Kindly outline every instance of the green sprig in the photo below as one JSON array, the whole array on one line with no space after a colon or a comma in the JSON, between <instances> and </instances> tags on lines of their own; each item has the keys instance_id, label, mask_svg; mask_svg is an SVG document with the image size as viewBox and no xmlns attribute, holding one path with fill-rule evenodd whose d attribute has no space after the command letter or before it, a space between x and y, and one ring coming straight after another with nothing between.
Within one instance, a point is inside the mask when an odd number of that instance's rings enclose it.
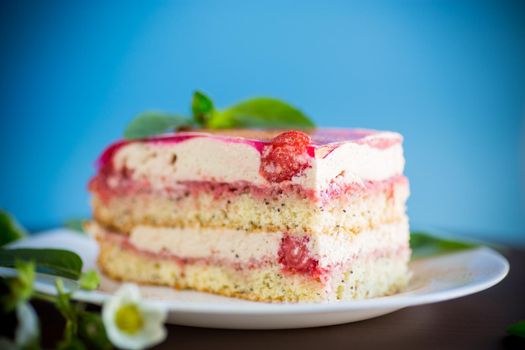
<instances>
[{"instance_id":1,"label":"green sprig","mask_svg":"<svg viewBox=\"0 0 525 350\"><path fill-rule=\"evenodd\" d=\"M7 212L3 210L0 210L0 247L8 244L25 237L27 233L26 229L21 226L12 215Z\"/></svg>"},{"instance_id":2,"label":"green sprig","mask_svg":"<svg viewBox=\"0 0 525 350\"><path fill-rule=\"evenodd\" d=\"M55 305L65 320L66 322L63 338L59 343L57 349L111 349L112 345L107 336L101 317L98 313L86 311L84 304L71 302L72 291L66 291L62 279L57 279L55 283L57 294L55 301Z\"/></svg>"},{"instance_id":3,"label":"green sprig","mask_svg":"<svg viewBox=\"0 0 525 350\"><path fill-rule=\"evenodd\" d=\"M1 282L3 291L0 295L0 303L4 312L11 312L21 303L28 301L31 297L33 292L33 285L35 277L35 263L32 261L28 261L16 260L14 267L17 273L17 278L2 278Z\"/></svg>"},{"instance_id":4,"label":"green sprig","mask_svg":"<svg viewBox=\"0 0 525 350\"><path fill-rule=\"evenodd\" d=\"M38 319L37 315L29 302L33 295L34 291L33 287L35 276L35 263L17 260L15 265L17 276L8 278L0 277L0 302L1 308L0 312L2 317L15 311L18 324L15 331L15 335L13 341L5 337L0 337L0 348L19 349L39 349L39 337L40 333Z\"/></svg>"},{"instance_id":5,"label":"green sprig","mask_svg":"<svg viewBox=\"0 0 525 350\"><path fill-rule=\"evenodd\" d=\"M133 119L124 132L124 138L130 139L144 138L172 131L184 129L190 129L194 127L212 129L239 128L298 128L302 129L315 127L313 121L301 111L292 105L278 99L266 97L260 97L246 100L223 109L217 109L211 99L201 91L197 91L193 94L191 105L192 117L188 118L163 112L145 112Z\"/></svg>"},{"instance_id":6,"label":"green sprig","mask_svg":"<svg viewBox=\"0 0 525 350\"><path fill-rule=\"evenodd\" d=\"M517 337L525 338L525 320L521 320L509 326L506 331L510 335L519 336Z\"/></svg>"},{"instance_id":7,"label":"green sprig","mask_svg":"<svg viewBox=\"0 0 525 350\"><path fill-rule=\"evenodd\" d=\"M439 238L424 232L411 232L410 239L410 247L412 251L412 258L419 258L445 254L479 247L479 245L474 243Z\"/></svg>"},{"instance_id":8,"label":"green sprig","mask_svg":"<svg viewBox=\"0 0 525 350\"><path fill-rule=\"evenodd\" d=\"M0 266L8 267L12 268L16 266L16 262L20 260L25 261L33 261L36 265L36 271L76 280L81 276L82 260L76 253L70 251L59 249L44 249L22 248L17 249L0 249Z\"/></svg>"},{"instance_id":9,"label":"green sprig","mask_svg":"<svg viewBox=\"0 0 525 350\"><path fill-rule=\"evenodd\" d=\"M175 130L182 127L191 127L193 123L191 120L183 117L158 111L147 111L137 116L127 127L124 134L125 138L130 139L142 138L166 132L170 130Z\"/></svg>"},{"instance_id":10,"label":"green sprig","mask_svg":"<svg viewBox=\"0 0 525 350\"><path fill-rule=\"evenodd\" d=\"M15 277L0 277L0 311L2 315L16 312L18 320L18 326L13 340L0 336L0 348L33 349L40 349L38 319L29 301L34 298L53 303L64 318L66 323L63 339L55 348L60 349L111 349L112 345L108 338L100 315L96 312L87 311L83 303L73 303L71 299L72 291L66 291L62 279L55 279L57 295L47 295L34 290L34 284L36 271L42 272L57 276L78 280L78 288L92 290L97 288L100 283L100 277L96 271L88 271L82 274L82 261L76 253L70 251L58 249L6 249L0 248L0 266L5 267L15 268L17 273ZM21 237L23 232L12 216L4 212L0 212L0 226L2 237L2 242L11 242Z\"/></svg>"},{"instance_id":11,"label":"green sprig","mask_svg":"<svg viewBox=\"0 0 525 350\"><path fill-rule=\"evenodd\" d=\"M93 290L97 289L100 284L100 275L95 270L91 270L82 274L78 281L79 285L80 288L86 290Z\"/></svg>"}]
</instances>

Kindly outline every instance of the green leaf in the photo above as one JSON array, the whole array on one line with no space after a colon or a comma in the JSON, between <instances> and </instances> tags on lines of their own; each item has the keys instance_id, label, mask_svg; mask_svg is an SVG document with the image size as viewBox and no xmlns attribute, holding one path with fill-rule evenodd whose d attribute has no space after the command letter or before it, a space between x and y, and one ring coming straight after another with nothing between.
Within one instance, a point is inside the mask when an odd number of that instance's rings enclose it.
<instances>
[{"instance_id":1,"label":"green leaf","mask_svg":"<svg viewBox=\"0 0 525 350\"><path fill-rule=\"evenodd\" d=\"M261 97L248 100L232 106L220 112L214 113L207 126L215 129L228 128L311 128L316 126L302 111L280 100L272 98Z\"/></svg>"},{"instance_id":2,"label":"green leaf","mask_svg":"<svg viewBox=\"0 0 525 350\"><path fill-rule=\"evenodd\" d=\"M17 260L15 263L15 267L17 271L18 275L16 280L18 281L18 285L20 289L20 294L23 300L26 301L30 299L33 291L33 287L35 276L35 263L32 261L24 261Z\"/></svg>"},{"instance_id":3,"label":"green leaf","mask_svg":"<svg viewBox=\"0 0 525 350\"><path fill-rule=\"evenodd\" d=\"M107 336L107 335L101 316L97 313L83 311L78 314L78 337L86 344L88 348L93 349L100 349L104 350L108 349L112 349L113 347Z\"/></svg>"},{"instance_id":4,"label":"green leaf","mask_svg":"<svg viewBox=\"0 0 525 350\"><path fill-rule=\"evenodd\" d=\"M82 274L78 282L81 289L88 290L93 290L97 289L100 283L100 277L96 270L91 270Z\"/></svg>"},{"instance_id":5,"label":"green leaf","mask_svg":"<svg viewBox=\"0 0 525 350\"><path fill-rule=\"evenodd\" d=\"M61 341L57 346L57 350L84 350L88 349L80 339L74 338L67 341Z\"/></svg>"},{"instance_id":6,"label":"green leaf","mask_svg":"<svg viewBox=\"0 0 525 350\"><path fill-rule=\"evenodd\" d=\"M144 138L164 133L170 131L172 131L180 127L190 126L193 122L183 117L155 111L149 111L141 114L131 121L131 122L127 127L124 133L124 138L129 139Z\"/></svg>"},{"instance_id":7,"label":"green leaf","mask_svg":"<svg viewBox=\"0 0 525 350\"><path fill-rule=\"evenodd\" d=\"M445 254L478 247L480 245L472 243L457 241L446 239L442 239L423 232L412 232L410 236L410 247L412 250L412 258L417 258Z\"/></svg>"},{"instance_id":8,"label":"green leaf","mask_svg":"<svg viewBox=\"0 0 525 350\"><path fill-rule=\"evenodd\" d=\"M506 331L510 335L512 335L520 337L525 338L525 320L522 320L509 326Z\"/></svg>"},{"instance_id":9,"label":"green leaf","mask_svg":"<svg viewBox=\"0 0 525 350\"><path fill-rule=\"evenodd\" d=\"M33 291L33 287L35 276L35 264L31 261L27 261L15 260L14 265L17 271L17 276L12 278L3 278L2 281L3 286L2 287L3 291L0 295L0 303L5 312L9 312L17 308L22 303L27 301L31 298Z\"/></svg>"},{"instance_id":10,"label":"green leaf","mask_svg":"<svg viewBox=\"0 0 525 350\"><path fill-rule=\"evenodd\" d=\"M0 249L0 266L9 267L15 267L16 260L29 261L34 261L37 271L58 276L77 280L80 276L82 267L82 259L75 253L70 251L59 249L40 249L21 248L17 249Z\"/></svg>"},{"instance_id":11,"label":"green leaf","mask_svg":"<svg viewBox=\"0 0 525 350\"><path fill-rule=\"evenodd\" d=\"M71 219L64 222L64 227L69 229L75 231L82 233L85 233L84 228L84 224L89 220L85 219Z\"/></svg>"},{"instance_id":12,"label":"green leaf","mask_svg":"<svg viewBox=\"0 0 525 350\"><path fill-rule=\"evenodd\" d=\"M4 210L0 210L0 246L3 246L9 243L13 242L26 236L27 232L16 220L13 216Z\"/></svg>"},{"instance_id":13,"label":"green leaf","mask_svg":"<svg viewBox=\"0 0 525 350\"><path fill-rule=\"evenodd\" d=\"M72 303L71 298L72 292L66 292L64 286L62 279L56 279L55 283L57 292L57 296L55 301L55 305L64 318L66 322L63 338L56 347L59 349L112 349L113 347L108 338L101 318L98 313L90 312L85 310L85 305L81 303ZM85 275L94 276L89 273Z\"/></svg>"},{"instance_id":14,"label":"green leaf","mask_svg":"<svg viewBox=\"0 0 525 350\"><path fill-rule=\"evenodd\" d=\"M204 127L206 126L214 111L214 105L211 99L206 95L200 91L195 91L192 100L192 112L194 120L201 126Z\"/></svg>"}]
</instances>

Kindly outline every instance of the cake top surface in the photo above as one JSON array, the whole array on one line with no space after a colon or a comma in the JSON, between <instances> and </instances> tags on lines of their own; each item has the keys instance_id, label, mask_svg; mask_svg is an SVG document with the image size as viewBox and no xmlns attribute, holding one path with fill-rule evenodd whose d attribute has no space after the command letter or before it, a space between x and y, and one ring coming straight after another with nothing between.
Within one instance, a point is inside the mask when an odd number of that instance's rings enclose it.
<instances>
[{"instance_id":1,"label":"cake top surface","mask_svg":"<svg viewBox=\"0 0 525 350\"><path fill-rule=\"evenodd\" d=\"M392 132L364 129L322 128L324 129L316 128L315 129L301 130L301 132L308 134L311 139L311 145L316 146L322 146L334 143L349 142L356 142L373 139L389 139L394 143L399 142L403 139L400 134ZM147 139L150 140L166 141L195 136L214 136L224 138L238 138L245 139L257 142L269 142L278 135L290 129L198 129L193 131L185 131L176 133L164 134Z\"/></svg>"},{"instance_id":2,"label":"cake top surface","mask_svg":"<svg viewBox=\"0 0 525 350\"><path fill-rule=\"evenodd\" d=\"M379 131L359 129L311 129L307 130L301 130L312 138L312 144L321 145L330 143L356 140L368 136L379 133ZM260 141L271 141L276 136L288 130L284 129L214 129L208 130L204 129L196 131L208 134L231 137L238 137Z\"/></svg>"},{"instance_id":3,"label":"cake top surface","mask_svg":"<svg viewBox=\"0 0 525 350\"><path fill-rule=\"evenodd\" d=\"M222 130L195 130L164 134L142 139L121 140L109 146L102 154L97 163L100 173L105 174L131 173L137 178L164 178L170 181L209 181L228 182L243 181L262 186L271 183L288 183L314 189L325 187L337 177L347 182L380 181L402 173L404 165L402 146L402 136L394 132L357 129L313 129L307 132L294 130Z\"/></svg>"}]
</instances>

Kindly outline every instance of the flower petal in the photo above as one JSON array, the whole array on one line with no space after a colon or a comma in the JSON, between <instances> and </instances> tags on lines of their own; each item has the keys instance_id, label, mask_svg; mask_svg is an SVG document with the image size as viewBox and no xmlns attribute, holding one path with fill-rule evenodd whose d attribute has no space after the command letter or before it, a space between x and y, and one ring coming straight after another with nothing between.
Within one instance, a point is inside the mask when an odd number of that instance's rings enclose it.
<instances>
[{"instance_id":1,"label":"flower petal","mask_svg":"<svg viewBox=\"0 0 525 350\"><path fill-rule=\"evenodd\" d=\"M32 344L37 344L38 342L40 333L39 328L39 323L38 318L32 306L27 302L25 302L18 305L16 310L18 322L18 326L15 333L15 343L21 348L29 347Z\"/></svg>"},{"instance_id":2,"label":"flower petal","mask_svg":"<svg viewBox=\"0 0 525 350\"><path fill-rule=\"evenodd\" d=\"M115 294L115 296L122 298L125 301L132 303L138 303L141 299L140 289L139 288L136 284L127 283L125 284L124 284L119 288Z\"/></svg>"},{"instance_id":3,"label":"flower petal","mask_svg":"<svg viewBox=\"0 0 525 350\"><path fill-rule=\"evenodd\" d=\"M167 333L164 325L167 315L167 311L154 305L143 303L140 294L139 288L133 284L123 284L115 294L104 303L102 317L108 337L113 344L119 348L135 350L136 349L143 349L152 346L161 342L166 338ZM143 327L137 333L131 334L122 331L117 325L115 320L116 314L121 307L131 304L137 305L143 321Z\"/></svg>"}]
</instances>

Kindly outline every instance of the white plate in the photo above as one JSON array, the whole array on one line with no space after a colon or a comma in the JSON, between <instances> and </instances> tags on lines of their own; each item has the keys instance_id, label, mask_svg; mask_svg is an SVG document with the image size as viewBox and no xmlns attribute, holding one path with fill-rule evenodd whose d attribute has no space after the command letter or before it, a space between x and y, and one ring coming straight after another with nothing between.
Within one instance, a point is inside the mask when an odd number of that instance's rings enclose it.
<instances>
[{"instance_id":1,"label":"white plate","mask_svg":"<svg viewBox=\"0 0 525 350\"><path fill-rule=\"evenodd\" d=\"M448 255L418 260L411 263L413 277L406 291L392 296L348 302L308 303L267 303L253 302L198 292L186 291L177 291L170 288L145 286L140 288L143 296L153 303L161 305L169 310L168 322L181 325L205 327L243 329L274 329L311 327L333 325L357 321L384 315L406 307L438 302L468 295L487 289L502 280L508 272L509 264L505 258L491 248L481 248ZM82 257L85 270L96 268L97 246L91 238L63 229L58 229L32 236L13 245L17 247L62 248L74 251ZM99 291L79 291L74 294L75 299L100 305L120 284L104 277ZM55 293L53 278L39 274L36 284L36 289L45 293Z\"/></svg>"}]
</instances>

